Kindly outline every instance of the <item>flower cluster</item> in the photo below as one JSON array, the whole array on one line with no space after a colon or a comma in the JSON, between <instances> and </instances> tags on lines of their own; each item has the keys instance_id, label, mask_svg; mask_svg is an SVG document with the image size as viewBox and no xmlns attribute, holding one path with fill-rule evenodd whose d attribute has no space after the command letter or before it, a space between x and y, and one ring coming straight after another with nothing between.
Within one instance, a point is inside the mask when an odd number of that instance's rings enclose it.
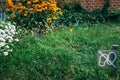
<instances>
[{"instance_id":1,"label":"flower cluster","mask_svg":"<svg viewBox=\"0 0 120 80\"><path fill-rule=\"evenodd\" d=\"M8 53L12 51L12 48L11 50L10 45L13 43L11 42L18 41L20 40L16 38L15 40L15 35L19 34L18 33L16 30L15 26L10 23L0 22L0 53L3 53L5 56L9 54Z\"/></svg>"},{"instance_id":2,"label":"flower cluster","mask_svg":"<svg viewBox=\"0 0 120 80\"><path fill-rule=\"evenodd\" d=\"M59 7L58 8L56 4L57 4L56 0L17 0L20 1L16 4L18 5L14 5L12 1L13 0L6 0L6 2L9 7L5 9L7 10L6 11L11 15L9 16L13 19L17 17L25 18L27 18L25 17L30 18L30 20L35 20L33 21L32 22L36 21L35 22L36 25L37 23L38 22L42 22L44 21L48 23L49 24L53 21L57 19L57 16L62 15L61 9ZM29 17L34 17L34 19L32 18Z\"/></svg>"}]
</instances>

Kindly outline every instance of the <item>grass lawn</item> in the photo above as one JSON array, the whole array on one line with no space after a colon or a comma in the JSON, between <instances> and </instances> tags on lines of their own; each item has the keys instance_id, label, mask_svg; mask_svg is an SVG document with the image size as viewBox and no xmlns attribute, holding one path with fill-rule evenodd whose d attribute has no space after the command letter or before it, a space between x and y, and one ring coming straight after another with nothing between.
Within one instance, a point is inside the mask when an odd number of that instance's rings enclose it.
<instances>
[{"instance_id":1,"label":"grass lawn","mask_svg":"<svg viewBox=\"0 0 120 80\"><path fill-rule=\"evenodd\" d=\"M114 44L120 45L120 23L106 23L104 24L95 24L91 25L87 24L82 24L78 26L70 26L73 27L73 32L69 32L69 28L67 27L62 28L58 30L53 31L51 34L47 34L41 37L32 37L31 34L22 36L19 42L14 44L16 45L13 48L13 52L7 56L4 56L0 57L0 80L119 80L120 78L120 60L118 60L118 69L117 78L110 77L115 73L108 69L100 68L97 64L97 52L98 50L102 50L111 49L111 46ZM120 54L119 57L120 59Z\"/></svg>"}]
</instances>

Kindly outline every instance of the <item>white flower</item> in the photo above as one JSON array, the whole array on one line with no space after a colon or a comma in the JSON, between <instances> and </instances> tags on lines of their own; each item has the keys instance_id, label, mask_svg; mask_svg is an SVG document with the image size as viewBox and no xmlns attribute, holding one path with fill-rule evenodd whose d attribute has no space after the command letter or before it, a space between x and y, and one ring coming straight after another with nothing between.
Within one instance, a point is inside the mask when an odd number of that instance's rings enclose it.
<instances>
[{"instance_id":1,"label":"white flower","mask_svg":"<svg viewBox=\"0 0 120 80\"><path fill-rule=\"evenodd\" d=\"M5 38L9 41L7 42L13 42L14 40L12 36L8 36Z\"/></svg>"},{"instance_id":2,"label":"white flower","mask_svg":"<svg viewBox=\"0 0 120 80\"><path fill-rule=\"evenodd\" d=\"M5 35L0 35L0 38L4 38L5 39L7 35L8 34L3 34Z\"/></svg>"},{"instance_id":3,"label":"white flower","mask_svg":"<svg viewBox=\"0 0 120 80\"><path fill-rule=\"evenodd\" d=\"M12 29L10 30L12 34L15 34L15 31Z\"/></svg>"},{"instance_id":4,"label":"white flower","mask_svg":"<svg viewBox=\"0 0 120 80\"><path fill-rule=\"evenodd\" d=\"M6 29L4 30L6 34L11 35L12 35L10 32L10 30Z\"/></svg>"},{"instance_id":5,"label":"white flower","mask_svg":"<svg viewBox=\"0 0 120 80\"><path fill-rule=\"evenodd\" d=\"M17 42L20 40L18 39L13 39Z\"/></svg>"},{"instance_id":6,"label":"white flower","mask_svg":"<svg viewBox=\"0 0 120 80\"><path fill-rule=\"evenodd\" d=\"M12 38L7 40L9 41L7 42L11 42L10 43L14 41Z\"/></svg>"},{"instance_id":7,"label":"white flower","mask_svg":"<svg viewBox=\"0 0 120 80\"><path fill-rule=\"evenodd\" d=\"M20 28L19 31L22 31Z\"/></svg>"},{"instance_id":8,"label":"white flower","mask_svg":"<svg viewBox=\"0 0 120 80\"><path fill-rule=\"evenodd\" d=\"M14 25L13 26L12 24L11 29L15 30L16 29Z\"/></svg>"},{"instance_id":9,"label":"white flower","mask_svg":"<svg viewBox=\"0 0 120 80\"><path fill-rule=\"evenodd\" d=\"M13 43L10 42L17 41L18 43L19 39L14 39L15 34L18 34L17 30L16 32L16 27L9 22L10 23L2 22L4 21L0 22L0 50L6 57L8 54L8 52L12 52L13 50L8 46ZM6 44L7 44L7 45L6 46Z\"/></svg>"},{"instance_id":10,"label":"white flower","mask_svg":"<svg viewBox=\"0 0 120 80\"><path fill-rule=\"evenodd\" d=\"M15 34L18 34L18 32L15 32Z\"/></svg>"},{"instance_id":11,"label":"white flower","mask_svg":"<svg viewBox=\"0 0 120 80\"><path fill-rule=\"evenodd\" d=\"M12 52L14 50L11 49L8 51Z\"/></svg>"},{"instance_id":12,"label":"white flower","mask_svg":"<svg viewBox=\"0 0 120 80\"><path fill-rule=\"evenodd\" d=\"M8 54L8 52L3 52L3 53L6 57Z\"/></svg>"},{"instance_id":13,"label":"white flower","mask_svg":"<svg viewBox=\"0 0 120 80\"><path fill-rule=\"evenodd\" d=\"M6 40L2 37L0 37L0 41L5 42Z\"/></svg>"},{"instance_id":14,"label":"white flower","mask_svg":"<svg viewBox=\"0 0 120 80\"><path fill-rule=\"evenodd\" d=\"M7 44L6 47L7 48L9 49L10 48Z\"/></svg>"},{"instance_id":15,"label":"white flower","mask_svg":"<svg viewBox=\"0 0 120 80\"><path fill-rule=\"evenodd\" d=\"M5 46L5 42L0 42L0 47L1 47Z\"/></svg>"},{"instance_id":16,"label":"white flower","mask_svg":"<svg viewBox=\"0 0 120 80\"><path fill-rule=\"evenodd\" d=\"M3 26L1 23L0 26Z\"/></svg>"},{"instance_id":17,"label":"white flower","mask_svg":"<svg viewBox=\"0 0 120 80\"><path fill-rule=\"evenodd\" d=\"M5 24L5 22L3 21L0 22L3 24Z\"/></svg>"},{"instance_id":18,"label":"white flower","mask_svg":"<svg viewBox=\"0 0 120 80\"><path fill-rule=\"evenodd\" d=\"M5 26L6 29L8 29L8 26Z\"/></svg>"},{"instance_id":19,"label":"white flower","mask_svg":"<svg viewBox=\"0 0 120 80\"><path fill-rule=\"evenodd\" d=\"M0 35L5 34L5 31L1 29L0 30Z\"/></svg>"}]
</instances>

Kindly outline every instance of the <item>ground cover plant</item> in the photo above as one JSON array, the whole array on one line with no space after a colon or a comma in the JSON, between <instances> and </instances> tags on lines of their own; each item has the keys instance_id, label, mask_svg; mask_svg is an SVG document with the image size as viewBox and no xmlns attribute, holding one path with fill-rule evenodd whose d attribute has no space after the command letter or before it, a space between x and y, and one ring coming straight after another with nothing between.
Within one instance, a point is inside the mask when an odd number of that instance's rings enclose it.
<instances>
[{"instance_id":1,"label":"ground cover plant","mask_svg":"<svg viewBox=\"0 0 120 80\"><path fill-rule=\"evenodd\" d=\"M29 33L29 34L22 33L22 37L21 35L20 40L18 43L14 43L13 52L9 55L7 57L3 56L0 56L0 79L3 80L119 80L120 78L120 60L118 60L118 71L117 76L116 78L110 77L112 74L111 70L109 69L100 68L97 64L97 52L98 50L107 49L111 49L111 46L114 44L120 45L120 36L119 38L120 32L120 23L107 23L103 24L82 24L78 26L73 26L60 28L59 30L54 30L51 34L47 34L41 37L37 37L31 36L33 34Z\"/></svg>"}]
</instances>

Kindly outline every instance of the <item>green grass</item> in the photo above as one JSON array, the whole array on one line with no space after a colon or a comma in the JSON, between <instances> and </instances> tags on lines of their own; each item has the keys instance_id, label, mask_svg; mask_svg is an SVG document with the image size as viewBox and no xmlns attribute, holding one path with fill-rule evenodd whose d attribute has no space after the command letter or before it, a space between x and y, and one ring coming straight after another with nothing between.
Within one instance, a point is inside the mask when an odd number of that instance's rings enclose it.
<instances>
[{"instance_id":1,"label":"green grass","mask_svg":"<svg viewBox=\"0 0 120 80\"><path fill-rule=\"evenodd\" d=\"M35 37L31 37L31 34L22 36L22 38L20 38L20 42L16 43L15 44L13 52L11 53L7 56L6 57L2 56L0 58L0 80L111 80L109 79L114 80L120 79L120 60L118 60L119 64L118 65L118 69L117 78L110 77L115 73L113 72L109 69L100 68L97 64L97 52L98 50L102 50L111 49L111 46L114 44L120 45L120 24L118 23L108 23L104 24L96 24L92 25L88 24L82 24L78 26L70 26L73 27L73 32L69 32L69 28L65 27L61 29L53 31L53 33L44 35L43 37L38 37L40 38Z\"/></svg>"}]
</instances>

